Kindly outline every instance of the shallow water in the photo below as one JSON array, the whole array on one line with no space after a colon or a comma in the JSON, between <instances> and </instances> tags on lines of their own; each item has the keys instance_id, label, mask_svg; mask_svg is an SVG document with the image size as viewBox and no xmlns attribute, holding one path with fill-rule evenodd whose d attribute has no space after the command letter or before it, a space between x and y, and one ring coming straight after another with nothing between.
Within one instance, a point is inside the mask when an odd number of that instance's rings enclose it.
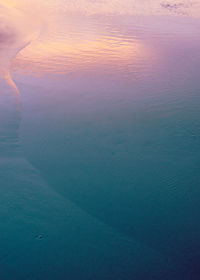
<instances>
[{"instance_id":1,"label":"shallow water","mask_svg":"<svg viewBox=\"0 0 200 280\"><path fill-rule=\"evenodd\" d=\"M199 110L200 105L198 68L200 63L199 14L200 8L198 3L184 1L180 3L152 1L135 1L134 5L128 0L122 4L116 0L103 5L100 1L89 2L80 0L75 2L50 0L47 5L41 1L10 1L0 0L0 37L1 78L0 109L0 210L0 279L114 279L173 279L180 280L199 279L200 274L199 267L200 232L199 217L200 208L199 193L200 178L199 173L199 143L200 139Z\"/></svg>"}]
</instances>

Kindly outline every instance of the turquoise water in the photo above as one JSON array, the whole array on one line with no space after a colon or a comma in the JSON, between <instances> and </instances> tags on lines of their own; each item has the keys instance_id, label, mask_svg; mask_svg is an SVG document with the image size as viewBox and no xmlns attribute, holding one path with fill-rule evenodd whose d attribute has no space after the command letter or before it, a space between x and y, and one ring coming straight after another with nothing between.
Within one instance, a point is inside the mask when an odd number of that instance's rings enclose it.
<instances>
[{"instance_id":1,"label":"turquoise water","mask_svg":"<svg viewBox=\"0 0 200 280\"><path fill-rule=\"evenodd\" d=\"M200 139L199 110L200 105L198 68L200 61L199 19L190 16L171 14L172 7L164 5L170 13L163 15L131 15L84 13L59 11L59 20L55 11L45 19L35 21L16 15L16 31L12 25L14 9L1 19L0 48L1 67L0 94L0 231L0 278L4 280L67 279L73 280L86 279L130 280L134 279L183 280L199 279L200 243L199 204L199 143ZM23 20L29 24L26 30Z\"/></svg>"}]
</instances>

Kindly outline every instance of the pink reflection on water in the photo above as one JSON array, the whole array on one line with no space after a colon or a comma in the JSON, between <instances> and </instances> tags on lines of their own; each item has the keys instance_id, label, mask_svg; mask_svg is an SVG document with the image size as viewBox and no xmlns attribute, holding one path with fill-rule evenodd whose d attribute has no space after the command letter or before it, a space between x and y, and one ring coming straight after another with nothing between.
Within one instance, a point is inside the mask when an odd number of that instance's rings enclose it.
<instances>
[{"instance_id":1,"label":"pink reflection on water","mask_svg":"<svg viewBox=\"0 0 200 280\"><path fill-rule=\"evenodd\" d=\"M121 75L130 79L139 75L147 75L155 70L162 62L165 39L173 37L172 41L181 36L187 39L189 35L195 32L191 24L185 16L198 16L199 5L191 1L183 1L179 2L151 0L149 1L135 1L125 0L122 5L121 1L115 0L110 1L105 5L100 1L76 0L78 1L56 0L52 0L46 3L40 0L35 1L29 0L16 1L0 0L10 11L10 19L18 28L17 36L22 40L31 34L36 25L40 32L40 36L18 55L12 66L13 72L39 76L50 75L67 75L71 73L92 73L108 75ZM23 22L18 15L18 11L25 11L26 16ZM165 15L178 15L178 17L164 16Z\"/></svg>"}]
</instances>

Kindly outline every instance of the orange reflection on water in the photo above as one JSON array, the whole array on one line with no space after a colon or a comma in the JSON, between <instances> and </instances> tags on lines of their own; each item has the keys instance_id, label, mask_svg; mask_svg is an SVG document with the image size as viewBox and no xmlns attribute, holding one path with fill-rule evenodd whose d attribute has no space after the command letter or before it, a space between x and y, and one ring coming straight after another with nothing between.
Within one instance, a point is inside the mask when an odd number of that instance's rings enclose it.
<instances>
[{"instance_id":1,"label":"orange reflection on water","mask_svg":"<svg viewBox=\"0 0 200 280\"><path fill-rule=\"evenodd\" d=\"M122 15L130 15L134 18L135 14L144 15L155 15L169 14L198 16L200 6L188 0L182 1L180 5L176 4L172 1L148 0L150 1L138 0L134 1L134 3L130 0L120 1L122 0L100 1L78 0L74 1L62 0L49 0L48 3L41 0L0 0L0 10L2 5L9 10L8 17L18 31L18 36L25 37L30 39L32 43L18 55L13 64L13 69L18 72L28 73L40 75L48 73L68 73L76 71L100 70L101 71L119 71L125 74L132 73L134 67L140 66L146 63L150 66L154 63L154 52L150 45L142 39L137 37L133 31L132 36L127 36L111 22L108 19L108 14L113 16ZM91 19L90 15L101 15L101 18L97 20ZM23 13L23 17L19 16L19 12ZM74 13L74 18L70 15Z\"/></svg>"},{"instance_id":2,"label":"orange reflection on water","mask_svg":"<svg viewBox=\"0 0 200 280\"><path fill-rule=\"evenodd\" d=\"M40 29L41 23L39 16L34 12L34 9L30 9L30 14L27 9L27 5L23 5L23 0L19 6L19 1L13 0L15 1L0 0L0 57L1 63L0 68L3 72L8 71L9 65L12 60L20 50L27 46L33 39L37 37Z\"/></svg>"},{"instance_id":3,"label":"orange reflection on water","mask_svg":"<svg viewBox=\"0 0 200 280\"><path fill-rule=\"evenodd\" d=\"M147 62L151 65L154 56L153 49L142 40L136 36L128 35L124 34L109 17L103 17L99 18L86 16L77 16L77 14L73 16L67 16L54 24L50 22L45 34L41 36L19 54L15 60L13 67L14 71L38 75L44 75L48 73L65 74L78 71L82 72L92 71L108 73L119 71L125 75L133 72L133 66L141 65Z\"/></svg>"},{"instance_id":4,"label":"orange reflection on water","mask_svg":"<svg viewBox=\"0 0 200 280\"><path fill-rule=\"evenodd\" d=\"M33 45L26 49L15 59L15 70L18 66L22 72L36 73L40 75L51 72L60 73L68 73L72 71L78 71L80 70L85 71L94 69L109 68L117 67L125 70L129 64L140 62L146 59L150 56L149 49L139 41L122 41L124 39L100 37L94 41L81 41L78 43L73 41L62 42L50 41L45 44L40 42L32 44Z\"/></svg>"}]
</instances>

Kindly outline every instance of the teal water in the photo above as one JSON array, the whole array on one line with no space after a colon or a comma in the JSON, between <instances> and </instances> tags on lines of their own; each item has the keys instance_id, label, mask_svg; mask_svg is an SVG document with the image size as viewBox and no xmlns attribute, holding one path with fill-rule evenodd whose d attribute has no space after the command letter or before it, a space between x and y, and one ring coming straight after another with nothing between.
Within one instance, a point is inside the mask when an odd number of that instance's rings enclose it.
<instances>
[{"instance_id":1,"label":"teal water","mask_svg":"<svg viewBox=\"0 0 200 280\"><path fill-rule=\"evenodd\" d=\"M90 15L71 14L66 18L61 12L57 27L48 29L44 23L40 31L35 26L28 36L17 37L20 33L6 32L5 25L0 34L1 79L0 106L0 268L0 278L4 280L33 279L68 279L72 280L87 279L128 279L153 279L196 280L200 277L199 264L200 259L199 188L200 183L199 168L199 107L200 103L198 69L200 60L199 20L188 16L180 17L173 15L158 16ZM12 78L7 74L11 72Z\"/></svg>"}]
</instances>

